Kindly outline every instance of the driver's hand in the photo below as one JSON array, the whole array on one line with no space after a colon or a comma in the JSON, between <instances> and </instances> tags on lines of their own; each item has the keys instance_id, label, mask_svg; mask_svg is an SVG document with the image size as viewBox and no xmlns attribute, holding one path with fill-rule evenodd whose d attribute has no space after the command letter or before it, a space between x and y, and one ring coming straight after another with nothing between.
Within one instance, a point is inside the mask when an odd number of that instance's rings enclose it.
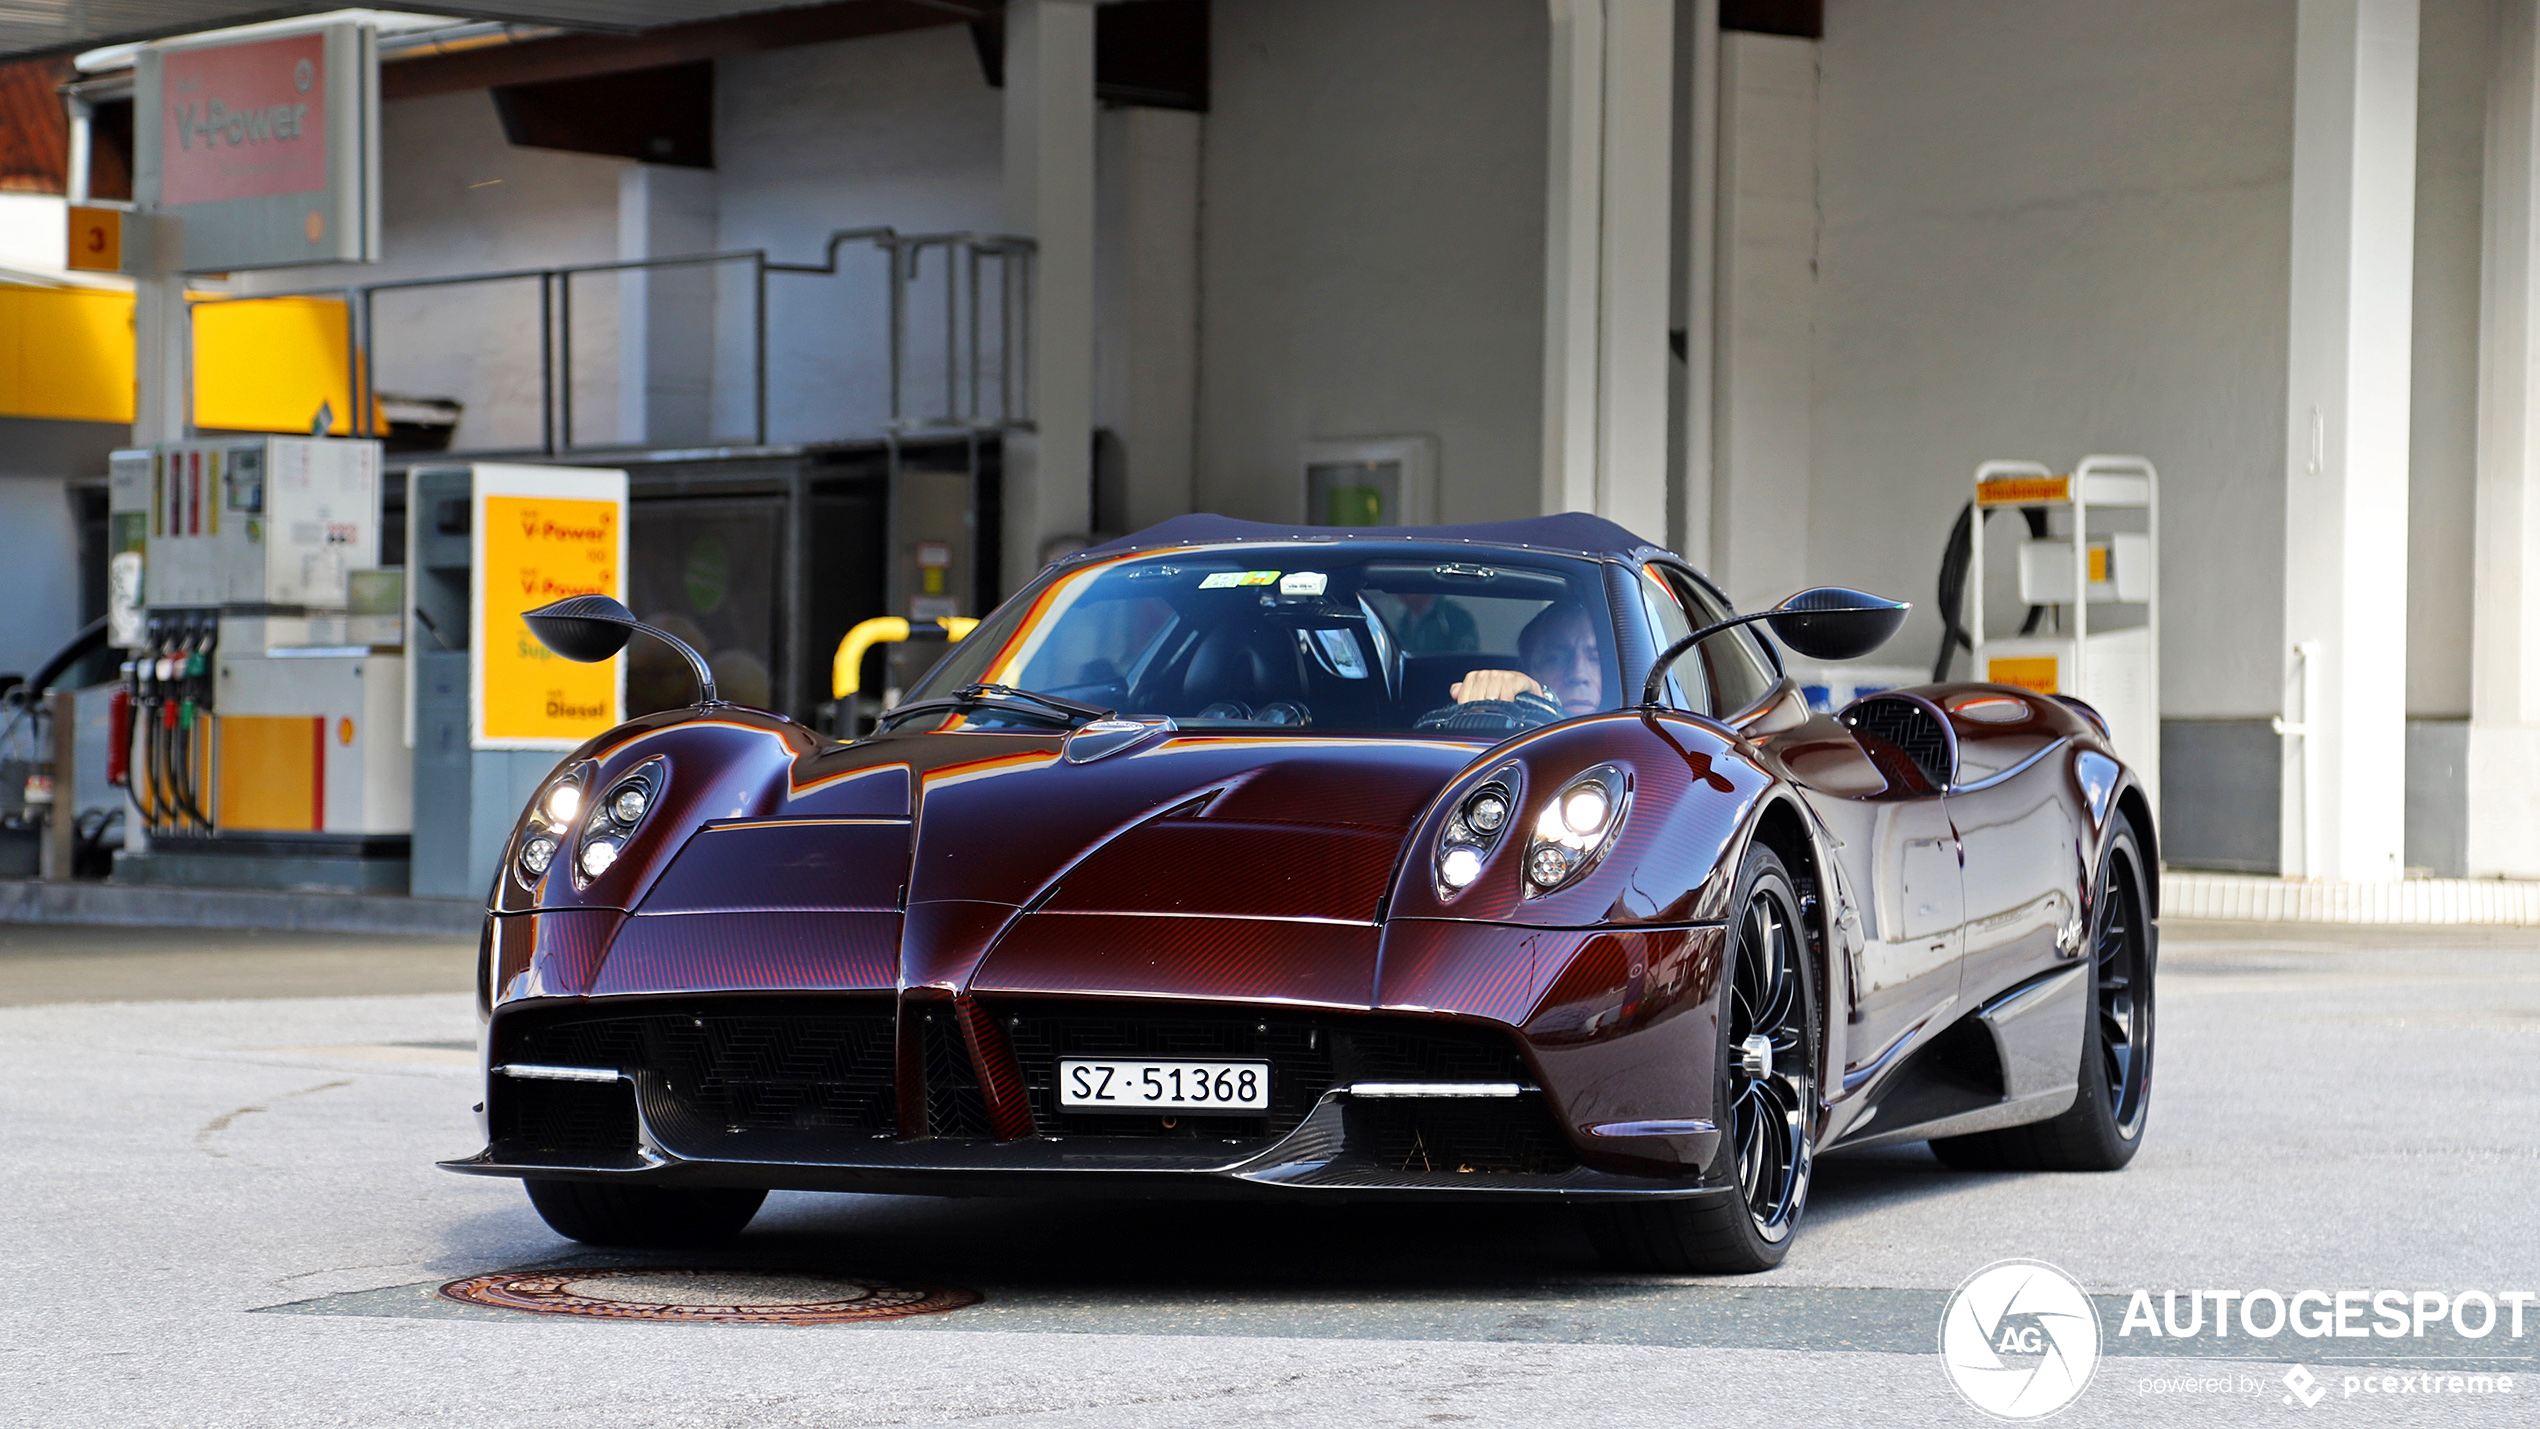
<instances>
[{"instance_id":1,"label":"driver's hand","mask_svg":"<svg viewBox=\"0 0 2540 1429\"><path fill-rule=\"evenodd\" d=\"M1448 693L1457 704L1512 700L1521 694L1530 693L1548 696L1548 692L1534 679L1520 672L1507 670L1477 670L1469 672L1463 680L1452 685Z\"/></svg>"}]
</instances>

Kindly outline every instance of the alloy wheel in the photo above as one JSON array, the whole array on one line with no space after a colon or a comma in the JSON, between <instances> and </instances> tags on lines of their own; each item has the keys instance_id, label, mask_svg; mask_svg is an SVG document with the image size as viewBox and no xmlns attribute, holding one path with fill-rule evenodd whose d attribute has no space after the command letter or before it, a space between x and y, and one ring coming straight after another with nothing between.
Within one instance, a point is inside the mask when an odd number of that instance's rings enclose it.
<instances>
[{"instance_id":1,"label":"alloy wheel","mask_svg":"<svg viewBox=\"0 0 2540 1429\"><path fill-rule=\"evenodd\" d=\"M1813 1159L1811 1116L1817 1094L1809 1032L1810 1009L1801 961L1799 925L1780 887L1770 883L1755 889L1738 924L1727 1028L1731 1136L1740 1186L1757 1233L1770 1243L1788 1237L1804 1205Z\"/></svg>"},{"instance_id":2,"label":"alloy wheel","mask_svg":"<svg viewBox=\"0 0 2540 1429\"><path fill-rule=\"evenodd\" d=\"M2131 861L2112 858L2097 914L2093 940L2099 1041L2110 1115L2120 1135L2130 1138L2139 1130L2145 1108L2151 1011L2144 965L2146 945L2139 913L2140 898Z\"/></svg>"}]
</instances>

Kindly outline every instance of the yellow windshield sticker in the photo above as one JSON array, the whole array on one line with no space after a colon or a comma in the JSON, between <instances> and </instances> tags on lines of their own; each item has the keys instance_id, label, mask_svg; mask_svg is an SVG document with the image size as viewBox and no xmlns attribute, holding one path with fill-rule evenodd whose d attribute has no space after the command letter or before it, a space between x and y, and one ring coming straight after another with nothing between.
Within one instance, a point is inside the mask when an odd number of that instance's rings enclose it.
<instances>
[{"instance_id":1,"label":"yellow windshield sticker","mask_svg":"<svg viewBox=\"0 0 2540 1429\"><path fill-rule=\"evenodd\" d=\"M1217 572L1206 576L1199 585L1200 589L1217 589L1273 585L1279 580L1280 571L1248 571L1244 572Z\"/></svg>"}]
</instances>

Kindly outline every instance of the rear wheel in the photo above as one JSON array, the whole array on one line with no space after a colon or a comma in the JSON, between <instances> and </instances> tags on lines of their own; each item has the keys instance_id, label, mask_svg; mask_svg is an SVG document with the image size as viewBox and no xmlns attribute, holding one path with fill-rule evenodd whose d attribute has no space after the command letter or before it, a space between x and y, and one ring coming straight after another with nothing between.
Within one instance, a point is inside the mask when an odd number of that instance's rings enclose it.
<instances>
[{"instance_id":1,"label":"rear wheel","mask_svg":"<svg viewBox=\"0 0 2540 1429\"><path fill-rule=\"evenodd\" d=\"M1591 1235L1608 1261L1624 1268L1675 1273L1745 1274L1769 1269L1781 1263L1803 1212L1813 1166L1817 1103L1818 1021L1810 945L1791 877L1773 850L1757 844L1743 865L1715 1067L1715 1106L1723 1110L1720 1146L1707 1179L1732 1185L1737 1194L1696 1200L1639 1202L1593 1209L1588 1220Z\"/></svg>"},{"instance_id":2,"label":"rear wheel","mask_svg":"<svg viewBox=\"0 0 2540 1429\"><path fill-rule=\"evenodd\" d=\"M595 1245L665 1247L703 1244L726 1239L740 1232L755 1215L767 1193L761 1189L673 1188L566 1180L529 1179L523 1184L535 1209L551 1228L567 1238Z\"/></svg>"},{"instance_id":3,"label":"rear wheel","mask_svg":"<svg viewBox=\"0 0 2540 1429\"><path fill-rule=\"evenodd\" d=\"M2123 1168L2139 1148L2148 1113L2153 1044L2155 947L2138 844L2130 824L2120 814L2103 863L2093 910L2091 943L2094 1001L2081 1039L2078 1093L2071 1108L2051 1120L1990 1132L1931 1141L1932 1150L1944 1163L1962 1169L2103 1171Z\"/></svg>"}]
</instances>

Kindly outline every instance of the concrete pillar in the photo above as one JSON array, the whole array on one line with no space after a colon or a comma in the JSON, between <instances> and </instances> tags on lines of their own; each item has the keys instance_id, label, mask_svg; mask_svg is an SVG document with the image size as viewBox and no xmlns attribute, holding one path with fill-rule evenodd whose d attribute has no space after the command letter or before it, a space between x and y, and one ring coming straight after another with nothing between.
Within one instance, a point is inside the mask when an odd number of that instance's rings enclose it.
<instances>
[{"instance_id":1,"label":"concrete pillar","mask_svg":"<svg viewBox=\"0 0 2540 1429\"><path fill-rule=\"evenodd\" d=\"M1549 144L1543 501L1546 512L1587 509L1654 540L1667 539L1669 355L1674 50L1674 0L1551 0L1551 140Z\"/></svg>"},{"instance_id":2,"label":"concrete pillar","mask_svg":"<svg viewBox=\"0 0 2540 1429\"><path fill-rule=\"evenodd\" d=\"M1709 572L1741 610L1775 604L1806 582L1811 479L1812 340L1816 245L1816 135L1818 46L1813 40L1732 31L1721 35L1713 438Z\"/></svg>"},{"instance_id":3,"label":"concrete pillar","mask_svg":"<svg viewBox=\"0 0 2540 1429\"><path fill-rule=\"evenodd\" d=\"M2347 880L2397 879L2403 859L2407 557L2418 0L2301 0L2297 30L2292 197L2284 603L2286 714L2280 832L2281 868L2295 876Z\"/></svg>"},{"instance_id":4,"label":"concrete pillar","mask_svg":"<svg viewBox=\"0 0 2540 1429\"><path fill-rule=\"evenodd\" d=\"M191 332L187 277L181 272L183 237L181 221L145 212L132 212L125 219L125 270L135 278L134 334L136 389L132 442L137 446L185 440L191 435Z\"/></svg>"},{"instance_id":5,"label":"concrete pillar","mask_svg":"<svg viewBox=\"0 0 2540 1429\"><path fill-rule=\"evenodd\" d=\"M1105 111L1098 122L1098 330L1094 408L1097 422L1120 440L1123 490L1097 492L1098 524L1116 522L1116 531L1136 530L1193 509L1197 341L1200 114L1130 105Z\"/></svg>"},{"instance_id":6,"label":"concrete pillar","mask_svg":"<svg viewBox=\"0 0 2540 1429\"><path fill-rule=\"evenodd\" d=\"M1037 241L1027 355L1035 431L1010 434L1004 450L1004 587L1011 592L1039 570L1042 545L1053 537L1085 534L1090 527L1094 323L1095 127L1093 6L1085 0L1017 0L1007 7L1004 61L1004 188L1006 231Z\"/></svg>"},{"instance_id":7,"label":"concrete pillar","mask_svg":"<svg viewBox=\"0 0 2540 1429\"><path fill-rule=\"evenodd\" d=\"M191 401L190 354L190 316L185 297L187 285L183 274L144 274L136 278L134 320L136 380L132 443L137 446L185 440L190 434Z\"/></svg>"},{"instance_id":8,"label":"concrete pillar","mask_svg":"<svg viewBox=\"0 0 2540 1429\"><path fill-rule=\"evenodd\" d=\"M750 432L716 433L713 416L717 362L716 307L719 285L733 276L714 265L630 271L619 275L619 440L630 447L705 444L718 435L747 438ZM714 252L718 246L718 189L714 170L636 163L620 173L617 256L622 260L684 256Z\"/></svg>"},{"instance_id":9,"label":"concrete pillar","mask_svg":"<svg viewBox=\"0 0 2540 1429\"><path fill-rule=\"evenodd\" d=\"M2466 867L2470 876L2540 877L2540 468L2540 226L2533 209L2540 198L2540 4L2533 0L2498 0L2486 129L2473 572L2471 712L2466 759Z\"/></svg>"},{"instance_id":10,"label":"concrete pillar","mask_svg":"<svg viewBox=\"0 0 2540 1429\"><path fill-rule=\"evenodd\" d=\"M1674 284L1671 327L1685 336L1671 374L1669 548L1707 562L1712 540L1712 468L1714 453L1714 356L1719 113L1719 0L1677 0L1676 134L1682 139L1675 154Z\"/></svg>"}]
</instances>

